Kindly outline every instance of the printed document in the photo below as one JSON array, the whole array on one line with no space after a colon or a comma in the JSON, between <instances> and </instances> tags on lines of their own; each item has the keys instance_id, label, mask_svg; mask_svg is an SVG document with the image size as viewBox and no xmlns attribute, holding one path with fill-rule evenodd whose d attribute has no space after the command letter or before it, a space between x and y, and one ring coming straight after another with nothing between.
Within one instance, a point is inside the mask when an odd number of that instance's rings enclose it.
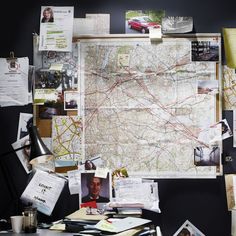
<instances>
[{"instance_id":1,"label":"printed document","mask_svg":"<svg viewBox=\"0 0 236 236\"><path fill-rule=\"evenodd\" d=\"M57 176L57 175L49 173L48 172L37 169L33 177L22 194L21 199L26 202L30 202L33 203L33 206L37 207L37 210L47 215L51 215L51 214L64 186L66 180L63 178Z\"/></svg>"},{"instance_id":2,"label":"printed document","mask_svg":"<svg viewBox=\"0 0 236 236\"><path fill-rule=\"evenodd\" d=\"M41 9L40 28L39 51L45 50L62 51L72 51L72 43L73 27L74 7L68 7L42 6Z\"/></svg>"},{"instance_id":3,"label":"printed document","mask_svg":"<svg viewBox=\"0 0 236 236\"><path fill-rule=\"evenodd\" d=\"M29 60L27 57L19 58L13 63L12 64L10 59L0 58L0 106L4 107L7 106L20 106L28 104L29 100L28 99L28 78Z\"/></svg>"}]
</instances>

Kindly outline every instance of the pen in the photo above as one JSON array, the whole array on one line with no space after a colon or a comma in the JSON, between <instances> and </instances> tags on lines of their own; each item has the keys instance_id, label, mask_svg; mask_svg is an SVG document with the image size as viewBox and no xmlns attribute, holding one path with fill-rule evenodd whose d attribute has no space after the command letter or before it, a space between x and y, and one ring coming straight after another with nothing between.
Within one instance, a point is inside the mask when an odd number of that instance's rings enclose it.
<instances>
[{"instance_id":1,"label":"pen","mask_svg":"<svg viewBox=\"0 0 236 236\"><path fill-rule=\"evenodd\" d=\"M147 230L139 234L139 236L144 236L151 235L156 232L155 231L154 229L150 229L152 230Z\"/></svg>"}]
</instances>

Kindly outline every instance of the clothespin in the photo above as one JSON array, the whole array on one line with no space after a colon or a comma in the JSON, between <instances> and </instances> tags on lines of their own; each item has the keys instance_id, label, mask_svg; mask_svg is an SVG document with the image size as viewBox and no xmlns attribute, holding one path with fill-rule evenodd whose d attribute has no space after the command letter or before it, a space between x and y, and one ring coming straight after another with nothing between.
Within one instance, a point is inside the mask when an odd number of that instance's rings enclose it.
<instances>
[{"instance_id":1,"label":"clothespin","mask_svg":"<svg viewBox=\"0 0 236 236\"><path fill-rule=\"evenodd\" d=\"M14 55L14 52L12 51L11 50L9 58L7 58L7 62L10 64L10 68L15 68L17 59Z\"/></svg>"}]
</instances>

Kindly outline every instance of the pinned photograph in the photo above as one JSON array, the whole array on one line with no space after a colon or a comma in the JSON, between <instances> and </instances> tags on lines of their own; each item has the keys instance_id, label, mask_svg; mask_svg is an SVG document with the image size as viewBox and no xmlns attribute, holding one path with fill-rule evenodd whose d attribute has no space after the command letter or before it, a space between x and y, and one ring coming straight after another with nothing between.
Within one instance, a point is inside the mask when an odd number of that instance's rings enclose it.
<instances>
[{"instance_id":1,"label":"pinned photograph","mask_svg":"<svg viewBox=\"0 0 236 236\"><path fill-rule=\"evenodd\" d=\"M78 108L79 93L76 91L65 91L64 94L64 110L77 110Z\"/></svg>"},{"instance_id":2,"label":"pinned photograph","mask_svg":"<svg viewBox=\"0 0 236 236\"><path fill-rule=\"evenodd\" d=\"M106 178L102 178L98 177L95 176L95 171L87 171L85 172L81 172L81 179L80 204L83 203L94 201L96 201L96 203L107 203L110 201L111 197L111 180L110 173L108 173Z\"/></svg>"},{"instance_id":3,"label":"pinned photograph","mask_svg":"<svg viewBox=\"0 0 236 236\"><path fill-rule=\"evenodd\" d=\"M58 115L56 116L62 115L66 115L66 110L65 112L63 103L59 102L49 102L42 105L38 106L38 110L39 118L42 119L51 119L55 116Z\"/></svg>"},{"instance_id":4,"label":"pinned photograph","mask_svg":"<svg viewBox=\"0 0 236 236\"><path fill-rule=\"evenodd\" d=\"M32 123L33 123L33 114L27 113L20 113L19 122L18 128L17 139L18 140L28 135L27 124Z\"/></svg>"},{"instance_id":5,"label":"pinned photograph","mask_svg":"<svg viewBox=\"0 0 236 236\"><path fill-rule=\"evenodd\" d=\"M42 13L42 17L41 22L44 23L48 23L52 22L50 23L54 22L54 16L53 9L51 7L47 7L43 9Z\"/></svg>"},{"instance_id":6,"label":"pinned photograph","mask_svg":"<svg viewBox=\"0 0 236 236\"><path fill-rule=\"evenodd\" d=\"M31 172L32 168L32 166L29 162L30 152L30 147L28 146L22 149L17 151L16 153L21 163L27 174ZM22 147L30 144L29 135L27 135L13 143L12 144L13 149L21 148Z\"/></svg>"},{"instance_id":7,"label":"pinned photograph","mask_svg":"<svg viewBox=\"0 0 236 236\"><path fill-rule=\"evenodd\" d=\"M197 82L197 86L198 94L209 94L213 95L218 93L219 91L219 85L217 80L198 80Z\"/></svg>"},{"instance_id":8,"label":"pinned photograph","mask_svg":"<svg viewBox=\"0 0 236 236\"><path fill-rule=\"evenodd\" d=\"M186 220L184 223L173 236L204 236L206 235L202 233L198 228L193 225L190 221Z\"/></svg>"},{"instance_id":9,"label":"pinned photograph","mask_svg":"<svg viewBox=\"0 0 236 236\"><path fill-rule=\"evenodd\" d=\"M215 40L216 41L192 41L191 43L192 61L219 61L219 42Z\"/></svg>"},{"instance_id":10,"label":"pinned photograph","mask_svg":"<svg viewBox=\"0 0 236 236\"><path fill-rule=\"evenodd\" d=\"M233 136L233 133L226 119L224 119L220 121L215 125L220 124L221 126L222 136L222 140L226 139Z\"/></svg>"},{"instance_id":11,"label":"pinned photograph","mask_svg":"<svg viewBox=\"0 0 236 236\"><path fill-rule=\"evenodd\" d=\"M163 10L156 10L158 11L150 10L128 10L125 15L126 19L125 20L126 23L125 28L125 33L129 34L133 34L142 33L142 34L149 33L149 29L152 28L161 28L161 25L162 19L165 15L165 11Z\"/></svg>"},{"instance_id":12,"label":"pinned photograph","mask_svg":"<svg viewBox=\"0 0 236 236\"><path fill-rule=\"evenodd\" d=\"M194 162L196 166L218 166L220 165L220 161L221 151L219 146L213 146L208 148L208 147L199 146L194 149Z\"/></svg>"},{"instance_id":13,"label":"pinned photograph","mask_svg":"<svg viewBox=\"0 0 236 236\"><path fill-rule=\"evenodd\" d=\"M166 17L163 17L162 20L162 30L163 34L180 33L184 33L191 32L193 29L193 19L192 17L176 16L170 16Z\"/></svg>"}]
</instances>

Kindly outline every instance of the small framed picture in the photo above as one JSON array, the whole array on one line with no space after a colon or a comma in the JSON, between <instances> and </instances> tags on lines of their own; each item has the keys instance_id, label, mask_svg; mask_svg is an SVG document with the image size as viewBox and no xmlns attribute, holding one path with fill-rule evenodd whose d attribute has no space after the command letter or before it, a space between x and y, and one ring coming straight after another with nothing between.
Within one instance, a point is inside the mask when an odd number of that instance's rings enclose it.
<instances>
[{"instance_id":1,"label":"small framed picture","mask_svg":"<svg viewBox=\"0 0 236 236\"><path fill-rule=\"evenodd\" d=\"M83 171L85 172L81 172L81 179L80 200L80 204L95 201L100 204L101 203L109 203L112 195L111 179L111 176L110 171L107 175L106 178L104 178L96 177L95 172L96 171Z\"/></svg>"}]
</instances>

